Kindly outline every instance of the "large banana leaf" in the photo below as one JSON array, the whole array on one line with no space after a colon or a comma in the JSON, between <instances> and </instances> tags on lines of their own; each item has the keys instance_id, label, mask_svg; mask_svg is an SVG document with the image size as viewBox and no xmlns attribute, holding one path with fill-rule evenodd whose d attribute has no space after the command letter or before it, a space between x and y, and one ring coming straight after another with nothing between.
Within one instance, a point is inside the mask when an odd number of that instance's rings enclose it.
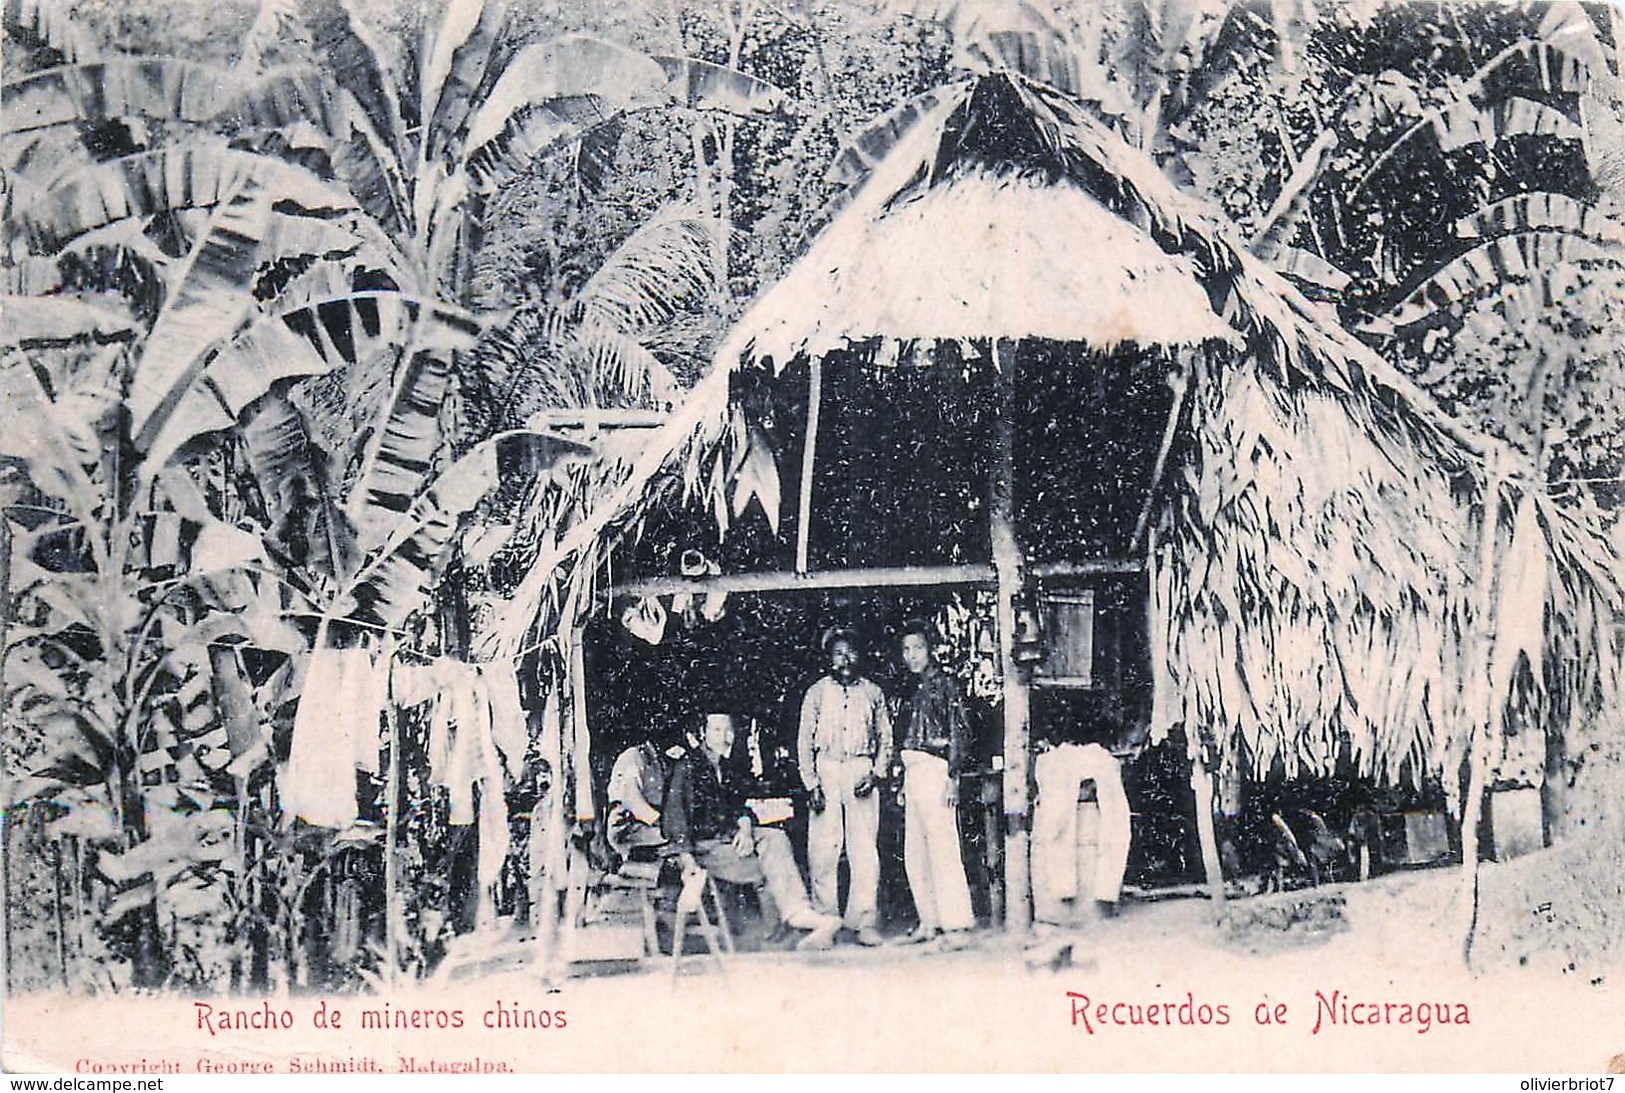
<instances>
[{"instance_id":1,"label":"large banana leaf","mask_svg":"<svg viewBox=\"0 0 1625 1093\"><path fill-rule=\"evenodd\" d=\"M1085 97L1086 65L1065 28L1048 12L1025 0L985 5L960 5L953 14L954 36L958 43L956 61L960 67L979 74L1003 69L1016 72L1077 97Z\"/></svg>"},{"instance_id":2,"label":"large banana leaf","mask_svg":"<svg viewBox=\"0 0 1625 1093\"><path fill-rule=\"evenodd\" d=\"M82 398L48 396L30 367L0 367L0 411L8 425L0 431L0 456L21 461L34 487L64 503L70 515L84 530L95 556L96 571L106 572L106 547L97 531L103 498L86 467L93 466L101 454L99 423L110 403L110 396L87 391Z\"/></svg>"},{"instance_id":3,"label":"large banana leaf","mask_svg":"<svg viewBox=\"0 0 1625 1093\"><path fill-rule=\"evenodd\" d=\"M843 146L825 174L826 180L836 185L846 186L864 179L923 115L927 114L940 102L952 94L953 89L937 88L909 100L881 115Z\"/></svg>"},{"instance_id":4,"label":"large banana leaf","mask_svg":"<svg viewBox=\"0 0 1625 1093\"><path fill-rule=\"evenodd\" d=\"M1586 90L1594 71L1606 71L1606 58L1598 47L1594 27L1581 9L1581 17L1590 34L1575 33L1580 27L1561 18L1544 20L1537 37L1513 43L1484 65L1462 91L1465 96L1494 97L1497 91L1507 86L1536 87L1547 93L1577 95ZM1555 3L1550 5L1554 15L1566 5ZM1568 4L1571 13L1580 7Z\"/></svg>"},{"instance_id":5,"label":"large banana leaf","mask_svg":"<svg viewBox=\"0 0 1625 1093\"><path fill-rule=\"evenodd\" d=\"M561 463L590 456L592 449L572 439L544 432L512 431L487 439L451 465L404 511L391 529L378 555L359 572L347 597L338 606L354 620L399 627L412 612L421 608L444 567L448 547L462 519L506 474L535 479Z\"/></svg>"},{"instance_id":6,"label":"large banana leaf","mask_svg":"<svg viewBox=\"0 0 1625 1093\"><path fill-rule=\"evenodd\" d=\"M449 6L437 30L423 76L423 116L430 119L425 135L427 158L433 162L449 155L463 130L478 92L486 78L494 57L507 6L494 0L471 0Z\"/></svg>"},{"instance_id":7,"label":"large banana leaf","mask_svg":"<svg viewBox=\"0 0 1625 1093\"><path fill-rule=\"evenodd\" d=\"M360 560L353 528L337 502L327 458L312 439L307 424L296 408L282 395L274 392L256 402L242 418L241 431L245 453L268 514L273 549L298 565L315 568L342 585L351 579Z\"/></svg>"},{"instance_id":8,"label":"large banana leaf","mask_svg":"<svg viewBox=\"0 0 1625 1093\"><path fill-rule=\"evenodd\" d=\"M475 144L471 136L466 162L468 178L476 192L488 193L515 176L537 157L574 141L616 119L621 112L612 102L600 96L581 95L555 98L542 103L522 103L505 115L502 126L487 140Z\"/></svg>"},{"instance_id":9,"label":"large banana leaf","mask_svg":"<svg viewBox=\"0 0 1625 1093\"><path fill-rule=\"evenodd\" d=\"M143 344L126 400L134 443L143 451L150 450L207 364L209 350L241 325L254 306L251 290L259 263L259 241L269 226L271 201L256 181L244 177L237 192L210 208L207 227L197 232L190 247L166 273L171 286L161 310Z\"/></svg>"},{"instance_id":10,"label":"large banana leaf","mask_svg":"<svg viewBox=\"0 0 1625 1093\"><path fill-rule=\"evenodd\" d=\"M170 58L140 58L128 57L48 69L5 84L0 94L6 113L6 128L13 133L92 120L145 116L195 124L207 123L216 117L221 100L221 71L207 65Z\"/></svg>"},{"instance_id":11,"label":"large banana leaf","mask_svg":"<svg viewBox=\"0 0 1625 1093\"><path fill-rule=\"evenodd\" d=\"M68 8L55 0L6 0L3 13L4 23L8 34L19 30L61 54L68 63L81 63L95 60L100 55L100 47L90 30L77 22Z\"/></svg>"},{"instance_id":12,"label":"large banana leaf","mask_svg":"<svg viewBox=\"0 0 1625 1093\"><path fill-rule=\"evenodd\" d=\"M212 208L237 196L251 179L266 192L269 201L285 207L325 212L355 208L351 195L301 168L265 157L229 149L223 142L207 141L130 155L80 168L55 181L50 190L34 200L13 208L13 228L20 231L35 254L54 254L79 237L126 220L145 221L162 214Z\"/></svg>"},{"instance_id":13,"label":"large banana leaf","mask_svg":"<svg viewBox=\"0 0 1625 1093\"><path fill-rule=\"evenodd\" d=\"M146 476L158 473L172 455L200 436L235 426L246 407L278 385L296 377L325 373L332 365L313 350L309 342L292 331L283 319L271 317L251 323L227 343L184 388L173 411L169 413L147 449Z\"/></svg>"},{"instance_id":14,"label":"large banana leaf","mask_svg":"<svg viewBox=\"0 0 1625 1093\"><path fill-rule=\"evenodd\" d=\"M330 364L356 364L380 346L399 348L411 337L421 346L449 352L470 347L492 319L390 284L376 267L361 261L344 259L318 263L278 289L265 308L265 314L284 317L292 328L308 339L321 358Z\"/></svg>"},{"instance_id":15,"label":"large banana leaf","mask_svg":"<svg viewBox=\"0 0 1625 1093\"><path fill-rule=\"evenodd\" d=\"M119 118L139 118L197 125L226 124L236 129L283 129L302 122L320 125L326 132L341 132L346 119L343 98L335 95L316 70L295 65L250 74L177 57L116 57L89 63L59 66L9 81L0 88L8 134L21 134L47 128Z\"/></svg>"},{"instance_id":16,"label":"large banana leaf","mask_svg":"<svg viewBox=\"0 0 1625 1093\"><path fill-rule=\"evenodd\" d=\"M1625 225L1602 209L1562 193L1532 192L1517 195L1496 202L1459 221L1455 227L1456 237L1463 239L1485 239L1522 232L1543 231L1561 232L1603 243L1625 244Z\"/></svg>"},{"instance_id":17,"label":"large banana leaf","mask_svg":"<svg viewBox=\"0 0 1625 1093\"><path fill-rule=\"evenodd\" d=\"M1335 293L1344 291L1353 279L1318 255L1301 248L1286 246L1278 246L1274 264L1277 271L1297 280L1311 284Z\"/></svg>"},{"instance_id":18,"label":"large banana leaf","mask_svg":"<svg viewBox=\"0 0 1625 1093\"><path fill-rule=\"evenodd\" d=\"M337 175L343 180L347 190L388 238L405 241L414 237L407 167L376 130L367 116L357 104L351 112L352 125L349 130L338 134L328 153ZM354 102L351 93L342 89L336 93L339 98Z\"/></svg>"},{"instance_id":19,"label":"large banana leaf","mask_svg":"<svg viewBox=\"0 0 1625 1093\"><path fill-rule=\"evenodd\" d=\"M1583 131L1578 123L1559 110L1528 98L1513 96L1486 109L1469 102L1457 102L1440 112L1433 120L1433 129L1441 150L1448 152L1474 145L1492 145L1498 142L1517 137L1548 137L1553 139L1579 141L1583 139Z\"/></svg>"},{"instance_id":20,"label":"large banana leaf","mask_svg":"<svg viewBox=\"0 0 1625 1093\"><path fill-rule=\"evenodd\" d=\"M401 94L390 74L382 45L364 17L358 17L348 0L299 0L297 7L301 23L310 30L313 44L325 70L341 81L366 118L366 125L379 143L382 159L397 165L413 164L415 158L407 153L410 147Z\"/></svg>"},{"instance_id":21,"label":"large banana leaf","mask_svg":"<svg viewBox=\"0 0 1625 1093\"><path fill-rule=\"evenodd\" d=\"M398 366L391 393L382 421L368 444L357 479L345 509L358 531L363 549L369 551L380 544L408 510L430 472L441 445L439 423L440 409L451 387L449 356L441 353L412 351L406 354Z\"/></svg>"},{"instance_id":22,"label":"large banana leaf","mask_svg":"<svg viewBox=\"0 0 1625 1093\"><path fill-rule=\"evenodd\" d=\"M1572 262L1620 261L1620 252L1577 236L1549 231L1527 231L1496 237L1462 254L1424 281L1384 318L1387 324L1398 329L1439 316L1445 309L1464 303L1503 284L1524 279L1540 279L1554 269Z\"/></svg>"},{"instance_id":23,"label":"large banana leaf","mask_svg":"<svg viewBox=\"0 0 1625 1093\"><path fill-rule=\"evenodd\" d=\"M1559 110L1530 99L1516 96L1485 108L1470 100L1458 100L1431 113L1404 133L1377 158L1355 183L1351 192L1358 193L1372 178L1393 162L1413 137L1425 131L1433 134L1441 151L1450 152L1476 145L1492 146L1504 140L1522 137L1548 137L1560 140L1583 140L1583 131L1577 123Z\"/></svg>"},{"instance_id":24,"label":"large banana leaf","mask_svg":"<svg viewBox=\"0 0 1625 1093\"><path fill-rule=\"evenodd\" d=\"M80 340L110 341L132 339L135 332L135 320L126 312L70 296L0 295L0 345L27 349L61 345Z\"/></svg>"},{"instance_id":25,"label":"large banana leaf","mask_svg":"<svg viewBox=\"0 0 1625 1093\"><path fill-rule=\"evenodd\" d=\"M605 100L611 113L629 103L659 101L669 83L663 68L646 54L600 39L583 36L569 36L526 46L515 55L470 117L465 146L468 158L508 130L519 111L556 101L586 98Z\"/></svg>"},{"instance_id":26,"label":"large banana leaf","mask_svg":"<svg viewBox=\"0 0 1625 1093\"><path fill-rule=\"evenodd\" d=\"M693 109L718 111L742 116L770 113L778 109L784 99L784 92L773 84L730 67L679 56L655 55L653 59L666 74L668 81L665 94L669 101Z\"/></svg>"}]
</instances>

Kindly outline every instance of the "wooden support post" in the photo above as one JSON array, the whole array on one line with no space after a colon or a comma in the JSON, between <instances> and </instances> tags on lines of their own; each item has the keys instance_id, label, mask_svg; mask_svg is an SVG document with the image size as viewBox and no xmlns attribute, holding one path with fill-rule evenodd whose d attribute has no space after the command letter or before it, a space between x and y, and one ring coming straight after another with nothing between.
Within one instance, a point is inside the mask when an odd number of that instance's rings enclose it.
<instances>
[{"instance_id":1,"label":"wooden support post","mask_svg":"<svg viewBox=\"0 0 1625 1093\"><path fill-rule=\"evenodd\" d=\"M534 806L530 850L533 883L535 887L535 957L541 983L549 990L559 982L558 968L560 891L564 888L567 871L567 835L564 802L567 784L564 767L565 748L562 720L562 684L558 671L550 671L545 682L546 692L539 755L549 773L548 787Z\"/></svg>"},{"instance_id":2,"label":"wooden support post","mask_svg":"<svg viewBox=\"0 0 1625 1093\"><path fill-rule=\"evenodd\" d=\"M1014 528L1015 345L994 340L991 346L998 394L994 430L994 452L990 487L990 537L997 587L997 619L1003 679L1003 809L1005 816L1005 925L1008 930L1025 932L1032 924L1029 819L1030 741L1030 681L1025 670L1015 662L1013 647L1015 600L1024 579L1024 558Z\"/></svg>"},{"instance_id":3,"label":"wooden support post","mask_svg":"<svg viewBox=\"0 0 1625 1093\"><path fill-rule=\"evenodd\" d=\"M1211 899L1217 907L1225 902L1224 882L1213 817L1213 795L1211 778L1203 759L1198 730L1191 725L1185 728L1198 836L1206 881Z\"/></svg>"},{"instance_id":4,"label":"wooden support post","mask_svg":"<svg viewBox=\"0 0 1625 1093\"><path fill-rule=\"evenodd\" d=\"M1169 455L1178 430L1190 384L1190 368L1188 358L1181 371L1170 378L1172 402L1148 484L1145 499L1141 507L1131 539L1131 552L1144 542L1165 471Z\"/></svg>"},{"instance_id":5,"label":"wooden support post","mask_svg":"<svg viewBox=\"0 0 1625 1093\"><path fill-rule=\"evenodd\" d=\"M809 567L811 503L814 482L815 460L821 405L822 357L814 354L809 361L808 405L799 490L796 553L796 573L807 574Z\"/></svg>"}]
</instances>

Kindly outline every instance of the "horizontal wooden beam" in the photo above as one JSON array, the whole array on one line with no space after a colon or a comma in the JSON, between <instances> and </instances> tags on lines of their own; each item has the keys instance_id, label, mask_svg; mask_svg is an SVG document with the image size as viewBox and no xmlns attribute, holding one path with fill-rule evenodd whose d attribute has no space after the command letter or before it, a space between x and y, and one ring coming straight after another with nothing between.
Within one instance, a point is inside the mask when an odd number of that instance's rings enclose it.
<instances>
[{"instance_id":1,"label":"horizontal wooden beam","mask_svg":"<svg viewBox=\"0 0 1625 1093\"><path fill-rule=\"evenodd\" d=\"M787 571L729 574L701 578L660 577L619 584L611 588L611 594L648 596L681 593L704 594L718 592L728 593L826 590L830 589L939 586L992 584L994 576L990 565L957 565L953 566L919 566L832 570L799 574Z\"/></svg>"},{"instance_id":2,"label":"horizontal wooden beam","mask_svg":"<svg viewBox=\"0 0 1625 1093\"><path fill-rule=\"evenodd\" d=\"M526 422L528 427L543 429L574 428L603 428L652 429L664 425L672 416L669 412L619 409L589 410L566 409L540 411Z\"/></svg>"},{"instance_id":3,"label":"horizontal wooden beam","mask_svg":"<svg viewBox=\"0 0 1625 1093\"><path fill-rule=\"evenodd\" d=\"M1032 563L1026 569L1033 576L1039 578L1074 577L1129 574L1143 572L1147 566L1143 558L1108 558L1074 562Z\"/></svg>"},{"instance_id":4,"label":"horizontal wooden beam","mask_svg":"<svg viewBox=\"0 0 1625 1093\"><path fill-rule=\"evenodd\" d=\"M814 591L857 588L906 588L910 587L993 586L996 578L992 565L970 565L884 567L819 571L800 574L789 571L742 573L692 578L676 576L650 578L613 585L609 591L614 596L654 596L684 593L692 594ZM1145 563L1138 559L1101 559L1092 561L1047 563L1030 566L1031 575L1041 578L1087 576L1141 572Z\"/></svg>"}]
</instances>

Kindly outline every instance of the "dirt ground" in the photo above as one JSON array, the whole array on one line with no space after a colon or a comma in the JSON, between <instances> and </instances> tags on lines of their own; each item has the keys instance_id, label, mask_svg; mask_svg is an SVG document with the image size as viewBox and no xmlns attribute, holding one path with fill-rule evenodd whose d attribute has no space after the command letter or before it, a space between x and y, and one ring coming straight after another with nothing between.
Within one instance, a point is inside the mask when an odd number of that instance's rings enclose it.
<instances>
[{"instance_id":1,"label":"dirt ground","mask_svg":"<svg viewBox=\"0 0 1625 1093\"><path fill-rule=\"evenodd\" d=\"M201 1039L189 999L17 997L6 1005L8 1058L119 1060L163 1055L187 1069L198 1055L262 1060L286 1070L294 1059L364 1059L384 1070L404 1069L406 1059L474 1062L521 1071L624 1071L1413 1072L1592 1073L1625 1067L1624 841L1598 830L1507 864L1484 864L1474 972L1463 967L1459 867L1393 873L1369 881L1228 900L1222 912L1200 897L1125 904L1120 915L1074 932L1030 938L983 930L965 951L929 953L907 946L737 953L721 965L706 955L685 955L675 977L668 958L634 970L572 978L550 991L523 960L464 982L398 992L388 1000L395 1009L461 1009L468 1019L458 1031L356 1032L354 1011L384 1000L351 995L328 1000L350 1012L343 1036L309 1030L307 1017L321 999L293 998L293 1032ZM545 1031L484 1031L481 1018L495 1007L548 1011L566 1019Z\"/></svg>"}]
</instances>

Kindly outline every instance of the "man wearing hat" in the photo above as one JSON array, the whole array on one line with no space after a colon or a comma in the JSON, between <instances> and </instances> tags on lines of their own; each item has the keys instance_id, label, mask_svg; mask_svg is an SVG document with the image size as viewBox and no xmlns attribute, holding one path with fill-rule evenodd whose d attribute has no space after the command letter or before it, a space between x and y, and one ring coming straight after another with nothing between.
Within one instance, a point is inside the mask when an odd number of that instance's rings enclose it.
<instances>
[{"instance_id":1,"label":"man wearing hat","mask_svg":"<svg viewBox=\"0 0 1625 1093\"><path fill-rule=\"evenodd\" d=\"M858 674L859 656L856 635L851 629L836 627L825 634L822 647L831 668L807 690L800 713L798 756L801 776L809 795L808 855L814 905L821 913L838 914L838 866L843 849L848 860L850 885L844 921L864 946L881 944L877 923L880 866L878 848L879 798L875 790L889 768L893 748L892 727L882 688Z\"/></svg>"},{"instance_id":2,"label":"man wearing hat","mask_svg":"<svg viewBox=\"0 0 1625 1093\"><path fill-rule=\"evenodd\" d=\"M690 750L673 768L661 818L662 828L683 869L685 895L692 887L698 899L696 884L707 872L719 880L765 890L785 926L810 932L797 944L800 949L828 949L833 943L841 920L817 912L809 901L788 836L777 828L756 826L746 798L729 775L725 764L735 745L737 727L731 714L714 712L705 717L699 747Z\"/></svg>"}]
</instances>

